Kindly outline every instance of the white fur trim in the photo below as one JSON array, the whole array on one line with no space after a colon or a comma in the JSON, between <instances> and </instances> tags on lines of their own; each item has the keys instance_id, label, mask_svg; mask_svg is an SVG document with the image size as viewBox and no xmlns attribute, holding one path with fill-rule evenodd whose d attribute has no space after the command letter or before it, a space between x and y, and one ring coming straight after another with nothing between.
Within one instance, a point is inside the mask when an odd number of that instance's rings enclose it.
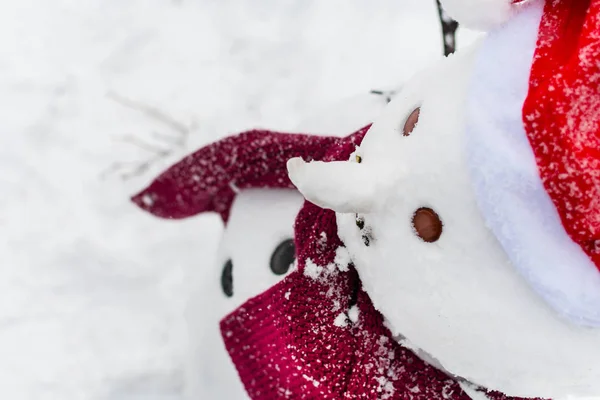
<instances>
[{"instance_id":1,"label":"white fur trim","mask_svg":"<svg viewBox=\"0 0 600 400\"><path fill-rule=\"evenodd\" d=\"M579 324L600 327L600 273L582 249L570 239L563 227L558 214L541 181L533 153L522 123L522 106L527 93L531 62L536 44L538 28L544 2L536 0L508 26L489 34L477 56L468 95L466 132L469 163L479 206L489 227L497 237L513 264L538 294L560 314Z\"/></svg>"},{"instance_id":2,"label":"white fur trim","mask_svg":"<svg viewBox=\"0 0 600 400\"><path fill-rule=\"evenodd\" d=\"M513 5L513 0L442 0L442 5L449 15L463 25L471 29L487 31L504 23L508 20L518 8L518 5Z\"/></svg>"}]
</instances>

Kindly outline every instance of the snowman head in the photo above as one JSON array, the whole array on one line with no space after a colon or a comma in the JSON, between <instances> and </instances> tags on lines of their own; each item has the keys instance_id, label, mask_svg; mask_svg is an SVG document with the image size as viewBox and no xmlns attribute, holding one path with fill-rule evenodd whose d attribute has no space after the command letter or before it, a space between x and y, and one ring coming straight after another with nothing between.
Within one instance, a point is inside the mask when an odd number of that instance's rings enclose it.
<instances>
[{"instance_id":1,"label":"snowman head","mask_svg":"<svg viewBox=\"0 0 600 400\"><path fill-rule=\"evenodd\" d=\"M528 397L592 396L600 394L600 266L597 254L600 229L600 178L598 90L577 77L597 70L598 39L585 33L598 31L600 19L589 17L600 8L600 2L550 2L529 1L507 24L491 32L474 48L442 61L412 79L372 127L348 162L308 163L298 159L288 161L289 176L308 200L338 213L339 234L352 256L365 289L399 341L452 375L510 395ZM555 30L570 25L585 47L563 54L574 41L557 34ZM571 63L577 50L585 65Z\"/></svg>"},{"instance_id":2,"label":"snowman head","mask_svg":"<svg viewBox=\"0 0 600 400\"><path fill-rule=\"evenodd\" d=\"M229 356L224 348L219 329L220 320L247 300L257 295L281 280L294 268L295 250L293 239L294 221L303 201L302 197L296 190L288 189L265 188L241 190L236 196L231 206L228 219L224 227L216 258L216 263L212 265L197 265L207 270L200 273L202 280L195 286L186 311L190 341L189 345L186 392L189 399L214 398L224 398L236 400L248 398Z\"/></svg>"},{"instance_id":3,"label":"snowman head","mask_svg":"<svg viewBox=\"0 0 600 400\"><path fill-rule=\"evenodd\" d=\"M283 279L293 267L295 260L295 248L293 234L294 221L303 202L303 198L296 190L286 189L247 189L238 194L231 208L229 220L224 230L217 257L217 266L218 276L212 283L219 282L222 296L228 303L226 313L221 313L221 317L232 311L248 299L261 293Z\"/></svg>"}]
</instances>

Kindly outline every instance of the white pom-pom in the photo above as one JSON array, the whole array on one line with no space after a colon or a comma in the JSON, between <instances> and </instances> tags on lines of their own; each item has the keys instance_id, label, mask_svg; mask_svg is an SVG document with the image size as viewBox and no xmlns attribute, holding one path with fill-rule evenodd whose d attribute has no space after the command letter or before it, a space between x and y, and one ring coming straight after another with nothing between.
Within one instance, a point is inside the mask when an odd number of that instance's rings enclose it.
<instances>
[{"instance_id":1,"label":"white pom-pom","mask_svg":"<svg viewBox=\"0 0 600 400\"><path fill-rule=\"evenodd\" d=\"M441 0L443 7L447 13L461 24L470 29L487 31L501 25L510 19L513 14L523 5L532 0Z\"/></svg>"}]
</instances>

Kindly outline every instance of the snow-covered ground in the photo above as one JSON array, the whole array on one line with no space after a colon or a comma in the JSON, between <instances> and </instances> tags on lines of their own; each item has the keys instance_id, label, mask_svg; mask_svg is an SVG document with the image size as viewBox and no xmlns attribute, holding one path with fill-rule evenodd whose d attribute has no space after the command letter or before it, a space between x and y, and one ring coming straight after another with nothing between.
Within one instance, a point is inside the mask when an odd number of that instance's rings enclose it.
<instances>
[{"instance_id":1,"label":"snow-covered ground","mask_svg":"<svg viewBox=\"0 0 600 400\"><path fill-rule=\"evenodd\" d=\"M220 219L210 215L177 222L158 221L134 208L127 199L163 168L199 146L239 130L260 126L285 130L339 99L362 92L393 87L442 53L434 0L3 0L0 4L0 398L15 400L75 399L108 400L170 400L183 398L188 342L184 312L190 294L212 263L221 231ZM156 157L154 149L169 150L164 157ZM147 170L137 168L153 157Z\"/></svg>"}]
</instances>

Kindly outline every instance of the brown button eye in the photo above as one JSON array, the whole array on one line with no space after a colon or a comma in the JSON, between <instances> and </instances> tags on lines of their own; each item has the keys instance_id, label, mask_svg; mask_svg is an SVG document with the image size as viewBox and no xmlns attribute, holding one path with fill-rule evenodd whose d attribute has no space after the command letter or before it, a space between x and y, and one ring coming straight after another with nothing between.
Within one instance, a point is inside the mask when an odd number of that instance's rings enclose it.
<instances>
[{"instance_id":1,"label":"brown button eye","mask_svg":"<svg viewBox=\"0 0 600 400\"><path fill-rule=\"evenodd\" d=\"M403 135L405 136L409 136L412 132L416 126L419 120L420 111L420 107L418 107L410 114L405 123L403 130Z\"/></svg>"},{"instance_id":2,"label":"brown button eye","mask_svg":"<svg viewBox=\"0 0 600 400\"><path fill-rule=\"evenodd\" d=\"M436 242L441 237L443 226L441 219L436 212L429 208L420 208L413 214L412 224L416 235L424 241L428 243Z\"/></svg>"}]
</instances>

